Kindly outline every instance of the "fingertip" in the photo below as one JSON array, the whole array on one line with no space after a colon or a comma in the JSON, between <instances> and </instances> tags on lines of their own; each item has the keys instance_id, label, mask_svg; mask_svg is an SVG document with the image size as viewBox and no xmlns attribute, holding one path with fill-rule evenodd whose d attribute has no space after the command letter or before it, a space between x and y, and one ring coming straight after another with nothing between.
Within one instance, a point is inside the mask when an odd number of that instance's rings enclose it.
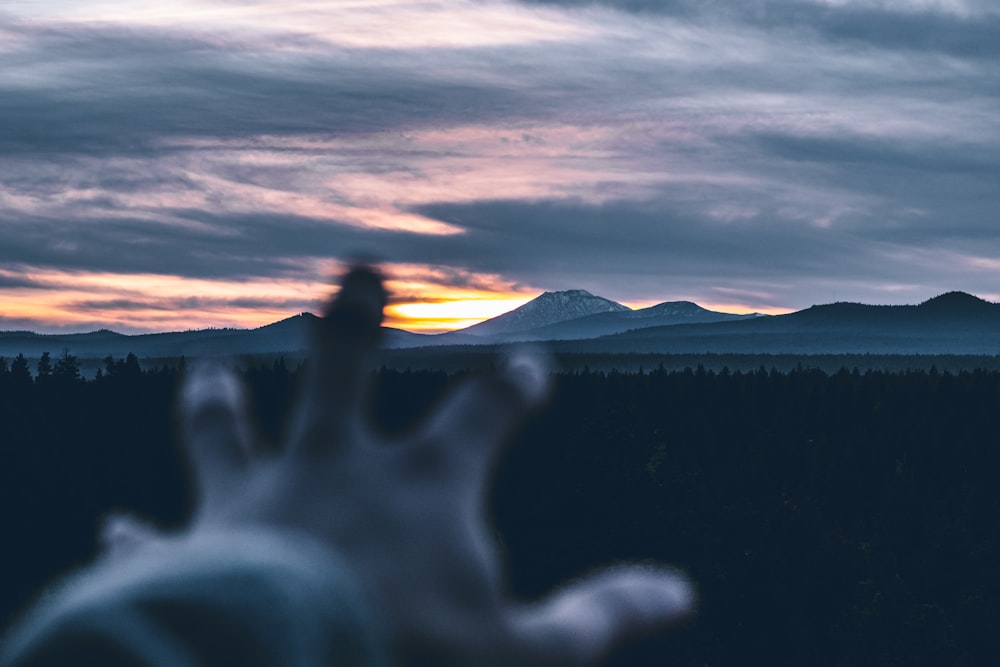
<instances>
[{"instance_id":1,"label":"fingertip","mask_svg":"<svg viewBox=\"0 0 1000 667\"><path fill-rule=\"evenodd\" d=\"M363 263L351 267L340 280L341 287L324 312L324 322L338 333L349 333L353 330L368 332L378 329L382 322L383 310L387 302L387 293L382 275L375 267Z\"/></svg>"},{"instance_id":2,"label":"fingertip","mask_svg":"<svg viewBox=\"0 0 1000 667\"><path fill-rule=\"evenodd\" d=\"M636 569L621 578L630 599L629 603L639 623L655 627L670 624L692 613L696 607L696 593L694 585L686 575L676 570L658 569Z\"/></svg>"},{"instance_id":3,"label":"fingertip","mask_svg":"<svg viewBox=\"0 0 1000 667\"><path fill-rule=\"evenodd\" d=\"M453 451L478 451L481 461L491 461L499 446L523 421L527 414L548 396L550 385L549 363L546 356L533 348L517 348L504 358L497 373L467 379L451 390L438 410L434 412L420 440L424 442L452 445ZM463 447L454 447L454 443L463 443ZM466 446L472 443L479 445L474 447Z\"/></svg>"},{"instance_id":4,"label":"fingertip","mask_svg":"<svg viewBox=\"0 0 1000 667\"><path fill-rule=\"evenodd\" d=\"M312 358L303 395L297 408L297 417L289 445L292 450L302 448L328 450L342 447L352 439L361 423L361 406L367 395L371 367L378 350L383 312L388 298L381 273L375 267L365 264L351 266L340 280L341 286L319 320L315 322L310 333Z\"/></svg>"},{"instance_id":5,"label":"fingertip","mask_svg":"<svg viewBox=\"0 0 1000 667\"><path fill-rule=\"evenodd\" d=\"M133 516L125 514L111 514L104 519L99 531L99 541L102 548L105 553L112 556L124 555L133 551L156 540L158 536L157 530L149 524Z\"/></svg>"},{"instance_id":6,"label":"fingertip","mask_svg":"<svg viewBox=\"0 0 1000 667\"><path fill-rule=\"evenodd\" d=\"M632 566L607 570L570 586L529 611L519 619L521 633L530 651L550 662L592 664L623 644L666 630L694 611L696 595L692 583L683 573L669 569Z\"/></svg>"},{"instance_id":7,"label":"fingertip","mask_svg":"<svg viewBox=\"0 0 1000 667\"><path fill-rule=\"evenodd\" d=\"M677 570L662 567L628 566L606 570L583 584L579 589L580 597L575 598L571 596L566 599L578 604L590 605L611 620L617 631L625 634L663 627L689 614L694 609L696 596L693 585L688 577Z\"/></svg>"},{"instance_id":8,"label":"fingertip","mask_svg":"<svg viewBox=\"0 0 1000 667\"><path fill-rule=\"evenodd\" d=\"M181 392L181 402L186 418L193 420L199 418L204 412L220 409L235 413L240 412L244 407L245 398L242 385L231 370L220 363L212 361L196 364L185 376Z\"/></svg>"},{"instance_id":9,"label":"fingertip","mask_svg":"<svg viewBox=\"0 0 1000 667\"><path fill-rule=\"evenodd\" d=\"M549 394L551 387L551 371L552 363L551 356L541 348L525 346L519 346L509 353L500 375L502 379L510 385L524 401L527 405L536 405L542 402Z\"/></svg>"},{"instance_id":10,"label":"fingertip","mask_svg":"<svg viewBox=\"0 0 1000 667\"><path fill-rule=\"evenodd\" d=\"M248 414L248 399L242 382L232 370L218 361L203 361L189 370L182 385L180 397L180 412L184 441L202 483L208 483L210 478L224 468L243 468L253 456L253 443Z\"/></svg>"}]
</instances>

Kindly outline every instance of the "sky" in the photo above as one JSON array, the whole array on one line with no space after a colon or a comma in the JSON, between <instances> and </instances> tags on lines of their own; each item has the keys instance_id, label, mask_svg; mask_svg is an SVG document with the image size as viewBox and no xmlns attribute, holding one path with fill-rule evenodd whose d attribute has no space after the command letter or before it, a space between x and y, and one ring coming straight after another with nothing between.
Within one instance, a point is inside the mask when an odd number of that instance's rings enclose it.
<instances>
[{"instance_id":1,"label":"sky","mask_svg":"<svg viewBox=\"0 0 1000 667\"><path fill-rule=\"evenodd\" d=\"M993 0L437 0L173 0L168 3L125 0L14 0L0 5L0 330L145 332L233 326L253 327L319 308L339 270L361 257L381 261L392 296L387 323L419 332L457 328L511 309L547 290L582 289L636 307L684 299L722 311L780 313L828 302L916 303L953 289L1000 301L1000 5Z\"/></svg>"}]
</instances>

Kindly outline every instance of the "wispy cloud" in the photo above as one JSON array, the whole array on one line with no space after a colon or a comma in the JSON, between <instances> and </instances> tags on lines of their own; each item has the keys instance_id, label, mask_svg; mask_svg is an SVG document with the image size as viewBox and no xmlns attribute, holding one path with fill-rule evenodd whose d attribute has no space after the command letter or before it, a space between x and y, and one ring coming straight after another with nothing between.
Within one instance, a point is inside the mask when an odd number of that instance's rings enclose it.
<instances>
[{"instance_id":1,"label":"wispy cloud","mask_svg":"<svg viewBox=\"0 0 1000 667\"><path fill-rule=\"evenodd\" d=\"M12 321L84 327L106 318L127 329L267 322L277 311L322 297L329 272L357 252L373 253L420 280L396 282L406 301L516 299L537 290L581 287L624 301L645 302L678 298L757 309L802 307L832 298L886 302L915 301L956 287L985 295L999 292L997 267L982 259L1000 255L1000 196L993 181L1000 168L999 10L986 0L758 0L746 2L667 0L505 2L461 0L433 3L392 0L257 2L187 1L158 6L126 1L21 3L0 12L0 297ZM164 292L113 295L83 280L57 287L39 276L100 276L127 288L139 276L158 276ZM269 280L284 284L282 294L250 304ZM61 301L39 301L41 294L72 288Z\"/></svg>"}]
</instances>

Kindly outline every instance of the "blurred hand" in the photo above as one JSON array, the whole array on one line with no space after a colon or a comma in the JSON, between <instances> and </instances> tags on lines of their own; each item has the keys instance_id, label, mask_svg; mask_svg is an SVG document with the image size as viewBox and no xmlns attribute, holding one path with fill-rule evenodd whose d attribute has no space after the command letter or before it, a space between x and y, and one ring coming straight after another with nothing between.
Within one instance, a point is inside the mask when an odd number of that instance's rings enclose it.
<instances>
[{"instance_id":1,"label":"blurred hand","mask_svg":"<svg viewBox=\"0 0 1000 667\"><path fill-rule=\"evenodd\" d=\"M593 664L620 641L666 627L691 609L693 595L684 579L671 571L643 568L615 569L580 582L538 604L516 605L506 598L495 551L486 533L481 511L485 481L500 444L547 392L547 372L541 361L528 355L514 356L497 376L471 380L455 389L415 435L388 443L375 436L364 423L362 405L379 336L385 294L380 277L370 268L355 268L345 276L314 337L308 376L288 440L277 457L256 450L242 386L222 367L204 367L188 376L182 400L185 436L197 473L201 501L192 531L234 526L262 526L298 530L318 539L350 567L386 629L396 664L531 666ZM135 532L119 523L118 543L136 539Z\"/></svg>"}]
</instances>

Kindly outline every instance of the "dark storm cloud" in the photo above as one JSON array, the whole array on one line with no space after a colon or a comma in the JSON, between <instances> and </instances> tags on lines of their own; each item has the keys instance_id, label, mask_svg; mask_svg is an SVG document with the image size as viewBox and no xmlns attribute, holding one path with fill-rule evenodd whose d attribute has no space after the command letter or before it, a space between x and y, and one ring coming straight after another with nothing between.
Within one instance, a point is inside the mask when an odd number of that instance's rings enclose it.
<instances>
[{"instance_id":1,"label":"dark storm cloud","mask_svg":"<svg viewBox=\"0 0 1000 667\"><path fill-rule=\"evenodd\" d=\"M6 154L0 162L0 180L7 189L25 196L51 200L65 194L69 187L90 191L88 196L75 202L72 211L67 210L62 217L71 218L115 207L112 196L168 189L174 191L196 190L200 187L196 180L180 169L155 169L147 160L153 161L158 157L164 157L163 153L139 158L120 164L106 158L63 153L55 157L37 153ZM15 216L13 206L6 213L0 201L0 219L13 223Z\"/></svg>"},{"instance_id":2,"label":"dark storm cloud","mask_svg":"<svg viewBox=\"0 0 1000 667\"><path fill-rule=\"evenodd\" d=\"M516 276L523 282L561 289L578 287L582 266L589 279L624 281L628 276L657 276L658 281L684 276L697 280L768 279L787 274L861 272L864 266L879 265L869 253L856 250L857 238L850 233L819 229L799 221L782 219L774 210L732 223L707 218L695 207L684 208L677 197L653 202L615 202L600 206L564 201L532 202L502 201L431 205L418 208L417 213L462 227L463 234L430 237L383 230L367 230L291 216L214 216L198 211L173 212L204 225L199 228L150 224L142 220L110 221L89 228L77 224L71 233L56 223L34 224L36 243L0 248L0 260L79 270L176 274L204 278L297 276L306 260L319 254L345 257L358 252L372 253L389 262L424 263L442 267L444 283L457 287L476 287L477 281L461 270ZM89 305L128 309L129 303L96 300ZM72 244L41 243L39 237L72 237ZM206 304L190 302L176 307L201 307ZM133 302L133 308L145 308L145 302Z\"/></svg>"},{"instance_id":3,"label":"dark storm cloud","mask_svg":"<svg viewBox=\"0 0 1000 667\"><path fill-rule=\"evenodd\" d=\"M24 277L15 275L0 275L0 289L18 288L19 289L46 289L47 286L28 277Z\"/></svg>"},{"instance_id":4,"label":"dark storm cloud","mask_svg":"<svg viewBox=\"0 0 1000 667\"><path fill-rule=\"evenodd\" d=\"M813 16L785 18L784 26L810 26L828 40L850 42L878 48L923 52L939 52L967 58L990 59L1000 56L1000 16L990 15L963 18L938 12L895 12L877 9L835 9L816 10ZM783 20L779 15L776 20Z\"/></svg>"},{"instance_id":5,"label":"dark storm cloud","mask_svg":"<svg viewBox=\"0 0 1000 667\"><path fill-rule=\"evenodd\" d=\"M613 298L666 300L679 292L711 294L713 284L748 290L742 301L760 308L777 305L805 307L824 299L816 295L815 285L836 281L876 295L886 285L914 284L914 261L921 262L919 279L928 281L927 297L950 288L966 288L964 280L972 275L971 268L955 264L956 253L968 252L988 257L1000 253L997 235L948 226L938 218L929 223L900 225L887 206L887 218L878 224L837 224L826 227L787 217L788 211L777 208L760 210L751 217L726 222L705 215L697 208L677 204L683 198L667 198L653 203L615 202L600 207L568 202L483 202L459 205L444 204L420 208L420 213L467 228L466 235L444 238L432 244L408 243L405 251L437 261L519 276L529 283L546 285L550 289L590 288ZM762 285L771 291L771 296L754 297L751 292ZM837 291L826 291L826 300L836 300Z\"/></svg>"},{"instance_id":6,"label":"dark storm cloud","mask_svg":"<svg viewBox=\"0 0 1000 667\"><path fill-rule=\"evenodd\" d=\"M993 58L1000 54L1000 16L983 12L968 16L961 16L939 9L916 9L904 6L861 7L846 5L838 6L784 0L519 0L524 3L575 8L602 6L618 10L643 14L659 14L695 21L739 23L770 31L781 30L799 30L807 32L829 42L891 50L944 53L969 58Z\"/></svg>"},{"instance_id":7,"label":"dark storm cloud","mask_svg":"<svg viewBox=\"0 0 1000 667\"><path fill-rule=\"evenodd\" d=\"M255 52L252 42L234 50L232 45L156 29L95 28L66 30L39 29L15 23L6 27L30 39L30 46L2 58L8 71L22 71L15 84L0 82L0 154L44 156L62 153L109 154L148 154L165 150L159 140L180 137L242 138L254 135L346 134L481 121L528 106L514 90L481 82L471 83L435 76L435 70L447 57L382 52L374 58L363 57L355 50L328 46L313 56L287 62ZM49 71L62 70L58 78L50 78Z\"/></svg>"},{"instance_id":8,"label":"dark storm cloud","mask_svg":"<svg viewBox=\"0 0 1000 667\"><path fill-rule=\"evenodd\" d=\"M997 212L1000 208L1000 192L996 187L996 176L1000 171L1000 154L994 142L969 145L951 144L941 141L904 140L844 135L797 136L792 134L776 135L766 134L748 138L775 176L792 178L796 170L799 183L819 183L868 200L861 209L845 217L840 224L856 229L860 238L931 246L944 242L989 243L990 251L1000 250L995 244Z\"/></svg>"},{"instance_id":9,"label":"dark storm cloud","mask_svg":"<svg viewBox=\"0 0 1000 667\"><path fill-rule=\"evenodd\" d=\"M885 167L904 170L926 171L974 176L987 175L994 176L1000 172L1000 154L976 150L976 146L932 145L921 145L919 141L876 137L814 136L797 136L790 134L762 134L751 138L761 150L785 159L834 165L862 165L878 168Z\"/></svg>"},{"instance_id":10,"label":"dark storm cloud","mask_svg":"<svg viewBox=\"0 0 1000 667\"><path fill-rule=\"evenodd\" d=\"M476 267L497 273L519 275L535 281L560 275L561 288L570 288L574 274L671 276L683 275L717 279L725 277L761 278L788 274L845 270L865 264L871 258L853 248L856 240L849 234L834 232L779 218L774 211L735 223L708 219L696 211L680 208L676 201L666 200L655 202L616 202L596 207L572 202L483 202L462 205L444 204L422 207L418 212L468 229L465 235L442 238L422 248L419 242L407 246L418 255L427 253L438 261Z\"/></svg>"},{"instance_id":11,"label":"dark storm cloud","mask_svg":"<svg viewBox=\"0 0 1000 667\"><path fill-rule=\"evenodd\" d=\"M316 306L315 299L284 299L222 298L188 297L189 298L148 300L134 299L90 299L72 300L66 305L76 311L93 312L99 313L110 311L162 311L171 312L188 309L219 308L260 309L282 309L290 312L307 310Z\"/></svg>"},{"instance_id":12,"label":"dark storm cloud","mask_svg":"<svg viewBox=\"0 0 1000 667\"><path fill-rule=\"evenodd\" d=\"M0 264L54 267L74 271L88 271L177 275L199 278L234 278L296 276L302 274L304 260L318 255L344 256L369 244L370 233L345 225L288 215L252 215L225 217L199 211L173 211L171 224L139 219L73 220L30 219L17 221L0 221L8 235L8 241L0 246ZM374 235L380 245L398 243L409 234ZM184 219L201 224L197 227L176 223Z\"/></svg>"}]
</instances>

